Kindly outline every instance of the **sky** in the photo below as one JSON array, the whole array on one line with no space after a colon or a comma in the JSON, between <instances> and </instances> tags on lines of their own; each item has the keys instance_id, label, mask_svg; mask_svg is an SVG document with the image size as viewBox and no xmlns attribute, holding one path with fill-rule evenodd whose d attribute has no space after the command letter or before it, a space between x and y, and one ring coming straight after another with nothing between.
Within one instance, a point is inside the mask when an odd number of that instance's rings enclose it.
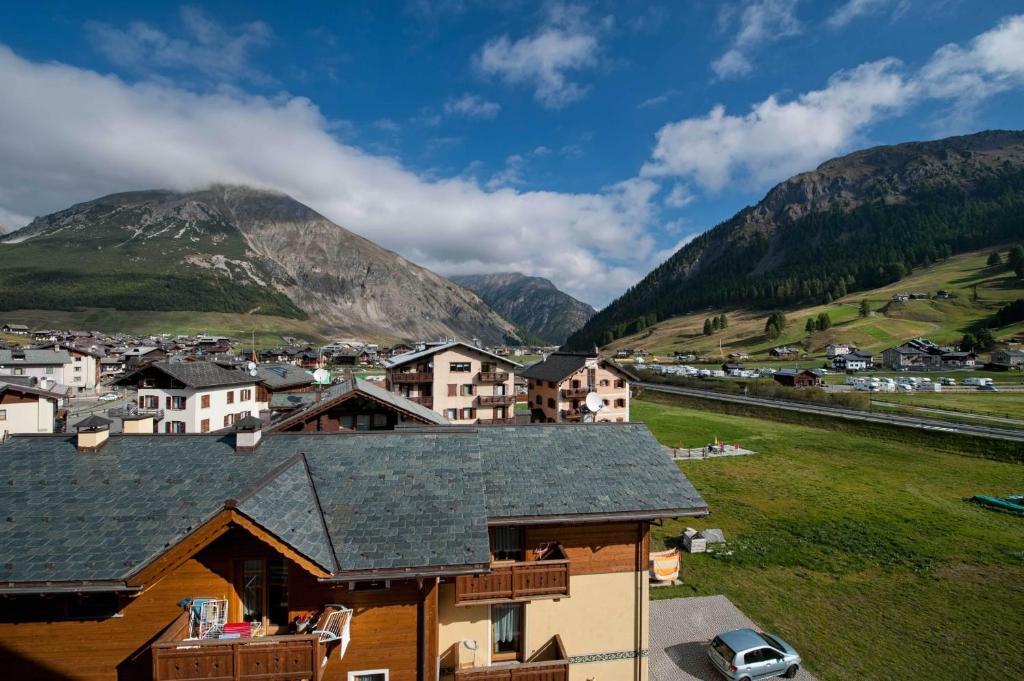
<instances>
[{"instance_id":1,"label":"sky","mask_svg":"<svg viewBox=\"0 0 1024 681\"><path fill-rule=\"evenodd\" d=\"M113 192L155 188L196 189L215 183L238 183L286 192L339 224L444 275L514 271L550 278L560 288L601 308L691 239L760 199L775 183L857 148L995 129L1020 129L1024 107L1024 5L1018 0L704 0L641 3L600 0L589 3L463 0L291 3L10 2L0 22L0 231L15 229L40 216Z\"/></svg>"}]
</instances>

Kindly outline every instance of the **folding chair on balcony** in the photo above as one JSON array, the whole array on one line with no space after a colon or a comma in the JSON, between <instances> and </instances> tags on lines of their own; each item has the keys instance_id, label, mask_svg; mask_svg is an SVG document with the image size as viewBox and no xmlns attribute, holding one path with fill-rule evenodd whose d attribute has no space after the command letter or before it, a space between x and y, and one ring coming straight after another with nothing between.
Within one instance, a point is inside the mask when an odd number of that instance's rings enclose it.
<instances>
[{"instance_id":1,"label":"folding chair on balcony","mask_svg":"<svg viewBox=\"0 0 1024 681\"><path fill-rule=\"evenodd\" d=\"M227 622L228 604L226 599L196 598L189 603L190 623L190 633L192 638L201 639L215 639L221 635Z\"/></svg>"},{"instance_id":2,"label":"folding chair on balcony","mask_svg":"<svg viewBox=\"0 0 1024 681\"><path fill-rule=\"evenodd\" d=\"M326 646L328 651L331 644L338 643L339 651L339 658L344 658L350 639L350 629L353 612L351 609L339 604L327 604L324 608L312 633L319 636L319 641ZM330 652L325 652L321 667L326 666Z\"/></svg>"}]
</instances>

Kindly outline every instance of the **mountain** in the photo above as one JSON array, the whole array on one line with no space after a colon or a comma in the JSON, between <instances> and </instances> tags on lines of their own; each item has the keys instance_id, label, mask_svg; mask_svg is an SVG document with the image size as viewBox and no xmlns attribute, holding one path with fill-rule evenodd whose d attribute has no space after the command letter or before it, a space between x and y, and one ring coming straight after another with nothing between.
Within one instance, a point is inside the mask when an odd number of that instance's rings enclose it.
<instances>
[{"instance_id":1,"label":"mountain","mask_svg":"<svg viewBox=\"0 0 1024 681\"><path fill-rule=\"evenodd\" d=\"M286 195L238 186L218 186L187 193L160 190L120 193L93 200L41 218L0 239L0 309L66 310L80 308L111 308L142 311L181 310L264 314L298 319L315 318L332 331L386 338L478 337L488 342L501 342L516 335L513 325L498 315L475 294L343 228Z\"/></svg>"},{"instance_id":2,"label":"mountain","mask_svg":"<svg viewBox=\"0 0 1024 681\"><path fill-rule=\"evenodd\" d=\"M825 162L815 170L792 177L774 187L757 205L747 208L690 242L591 320L568 340L569 347L586 348L641 331L662 320L702 309L739 307L762 309L830 302L851 292L879 287L899 280L915 266L925 266L954 254L1021 239L1024 227L1024 131L988 131L966 136L872 148Z\"/></svg>"},{"instance_id":3,"label":"mountain","mask_svg":"<svg viewBox=\"0 0 1024 681\"><path fill-rule=\"evenodd\" d=\"M549 279L527 276L517 272L453 276L451 280L473 291L499 313L514 324L527 335L549 344L560 345L574 332L583 326L596 312L593 307L561 291Z\"/></svg>"}]
</instances>

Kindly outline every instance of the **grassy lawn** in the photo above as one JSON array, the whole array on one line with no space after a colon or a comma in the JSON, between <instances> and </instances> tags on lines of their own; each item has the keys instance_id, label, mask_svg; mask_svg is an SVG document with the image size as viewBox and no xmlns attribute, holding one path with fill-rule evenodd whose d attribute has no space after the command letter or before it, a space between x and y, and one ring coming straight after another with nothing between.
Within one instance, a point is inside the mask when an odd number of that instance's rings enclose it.
<instances>
[{"instance_id":1,"label":"grassy lawn","mask_svg":"<svg viewBox=\"0 0 1024 681\"><path fill-rule=\"evenodd\" d=\"M683 555L683 586L652 590L652 599L723 593L762 626L776 631L800 649L810 669L822 679L960 679L993 677L1024 666L1024 519L988 511L961 501L974 493L1005 494L1024 491L1024 466L963 457L879 439L634 400L632 419L645 421L661 442L673 446L700 446L716 436L759 452L756 456L679 463L709 504L713 514L706 519L668 523L652 532L652 550L674 545L684 526L723 528L734 554L718 559L706 554Z\"/></svg>"},{"instance_id":2,"label":"grassy lawn","mask_svg":"<svg viewBox=\"0 0 1024 681\"><path fill-rule=\"evenodd\" d=\"M912 406L932 408L969 413L1003 417L1024 420L1024 392L988 392L978 391L969 393L877 393L872 395L872 399L884 402L889 402Z\"/></svg>"}]
</instances>

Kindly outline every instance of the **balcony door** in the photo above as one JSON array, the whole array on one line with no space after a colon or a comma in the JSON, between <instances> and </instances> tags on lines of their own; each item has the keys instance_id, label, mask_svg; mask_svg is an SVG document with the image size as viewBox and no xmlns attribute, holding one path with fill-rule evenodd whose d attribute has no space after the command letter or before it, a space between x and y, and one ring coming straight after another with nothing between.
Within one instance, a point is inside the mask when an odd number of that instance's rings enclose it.
<instances>
[{"instance_id":1,"label":"balcony door","mask_svg":"<svg viewBox=\"0 0 1024 681\"><path fill-rule=\"evenodd\" d=\"M286 629L289 622L288 587L288 562L282 558L258 558L239 561L239 587L238 592L241 602L242 621L262 624L266 632L270 634Z\"/></svg>"},{"instance_id":2,"label":"balcony door","mask_svg":"<svg viewBox=\"0 0 1024 681\"><path fill-rule=\"evenodd\" d=\"M492 646L491 655L493 662L520 661L524 659L524 604L511 604L491 605Z\"/></svg>"}]
</instances>

